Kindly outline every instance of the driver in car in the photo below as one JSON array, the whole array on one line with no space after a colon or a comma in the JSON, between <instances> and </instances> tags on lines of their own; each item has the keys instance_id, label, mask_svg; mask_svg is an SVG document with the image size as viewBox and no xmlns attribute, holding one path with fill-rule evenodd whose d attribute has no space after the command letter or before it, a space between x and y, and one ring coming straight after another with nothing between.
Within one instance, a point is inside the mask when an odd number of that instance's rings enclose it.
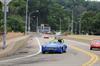
<instances>
[{"instance_id":1,"label":"driver in car","mask_svg":"<svg viewBox=\"0 0 100 66\"><path fill-rule=\"evenodd\" d=\"M58 42L63 43L65 41L62 39L58 39Z\"/></svg>"},{"instance_id":2,"label":"driver in car","mask_svg":"<svg viewBox=\"0 0 100 66\"><path fill-rule=\"evenodd\" d=\"M61 37L57 36L56 37L55 36L53 40L50 41L52 42L56 42L63 43L64 41L62 37L60 36Z\"/></svg>"},{"instance_id":3,"label":"driver in car","mask_svg":"<svg viewBox=\"0 0 100 66\"><path fill-rule=\"evenodd\" d=\"M64 40L60 37L55 37L54 41L56 41L60 43L64 42Z\"/></svg>"}]
</instances>

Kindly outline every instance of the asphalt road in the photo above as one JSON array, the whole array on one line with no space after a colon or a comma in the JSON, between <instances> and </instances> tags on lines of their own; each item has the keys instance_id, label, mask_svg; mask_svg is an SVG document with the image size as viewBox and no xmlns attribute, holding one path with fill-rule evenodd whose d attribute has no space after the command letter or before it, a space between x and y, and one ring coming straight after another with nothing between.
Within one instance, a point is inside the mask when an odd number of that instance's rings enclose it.
<instances>
[{"instance_id":1,"label":"asphalt road","mask_svg":"<svg viewBox=\"0 0 100 66\"><path fill-rule=\"evenodd\" d=\"M46 42L51 41L48 39L44 39L40 37L37 38L39 39L32 37L31 37L29 41L26 43L28 43L27 47L25 47L21 49L13 55L5 58L2 58L0 61L0 66L52 66L50 65L55 66L100 66L100 62L99 60L100 56L100 52L99 50L97 51L98 50L94 51L90 51L89 48L89 44L79 42L71 40L66 40L64 41L68 44L68 48L66 53L60 54L46 54L36 53L38 52L40 48L39 49L39 44L38 44L40 41L40 44L44 44ZM35 54L37 55L34 55Z\"/></svg>"}]
</instances>

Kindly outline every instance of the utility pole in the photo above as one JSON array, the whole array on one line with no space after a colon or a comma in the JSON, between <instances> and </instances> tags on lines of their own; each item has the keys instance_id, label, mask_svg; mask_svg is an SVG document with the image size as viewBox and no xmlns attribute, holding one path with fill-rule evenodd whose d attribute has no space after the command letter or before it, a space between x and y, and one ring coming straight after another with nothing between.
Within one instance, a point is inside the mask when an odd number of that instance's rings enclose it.
<instances>
[{"instance_id":1,"label":"utility pole","mask_svg":"<svg viewBox=\"0 0 100 66\"><path fill-rule=\"evenodd\" d=\"M25 28L25 35L27 35L27 30L28 30L27 26L28 22L28 0L27 0L26 5L26 17Z\"/></svg>"},{"instance_id":2,"label":"utility pole","mask_svg":"<svg viewBox=\"0 0 100 66\"><path fill-rule=\"evenodd\" d=\"M61 29L62 29L61 26L62 28L61 20L62 22L61 18L59 18L60 24L60 29L59 27L60 32L62 32Z\"/></svg>"},{"instance_id":3,"label":"utility pole","mask_svg":"<svg viewBox=\"0 0 100 66\"><path fill-rule=\"evenodd\" d=\"M37 30L37 33L39 33L39 30L38 25L39 19L37 15L37 28L36 26Z\"/></svg>"},{"instance_id":4,"label":"utility pole","mask_svg":"<svg viewBox=\"0 0 100 66\"><path fill-rule=\"evenodd\" d=\"M79 34L81 34L81 17L79 20Z\"/></svg>"},{"instance_id":5,"label":"utility pole","mask_svg":"<svg viewBox=\"0 0 100 66\"><path fill-rule=\"evenodd\" d=\"M6 47L6 39L7 27L6 28L7 20L7 4L6 0L4 0L4 28L3 41L3 49L7 48Z\"/></svg>"},{"instance_id":6,"label":"utility pole","mask_svg":"<svg viewBox=\"0 0 100 66\"><path fill-rule=\"evenodd\" d=\"M3 5L3 10L2 10L4 13L4 27L3 40L3 44L2 48L5 49L6 47L6 39L7 27L7 18L8 6L7 5L13 0L0 0Z\"/></svg>"},{"instance_id":7,"label":"utility pole","mask_svg":"<svg viewBox=\"0 0 100 66\"><path fill-rule=\"evenodd\" d=\"M71 29L71 34L73 34L74 23L73 18L73 9L72 11L72 18Z\"/></svg>"},{"instance_id":8,"label":"utility pole","mask_svg":"<svg viewBox=\"0 0 100 66\"><path fill-rule=\"evenodd\" d=\"M28 33L30 33L30 15L29 13L29 17L28 26Z\"/></svg>"}]
</instances>

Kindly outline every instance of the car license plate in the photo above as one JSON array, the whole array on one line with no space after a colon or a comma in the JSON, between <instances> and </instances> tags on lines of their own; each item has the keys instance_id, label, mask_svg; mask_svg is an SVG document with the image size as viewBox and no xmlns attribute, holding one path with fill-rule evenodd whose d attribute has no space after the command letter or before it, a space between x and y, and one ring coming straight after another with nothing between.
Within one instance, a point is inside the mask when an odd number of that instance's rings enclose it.
<instances>
[{"instance_id":1,"label":"car license plate","mask_svg":"<svg viewBox=\"0 0 100 66\"><path fill-rule=\"evenodd\" d=\"M50 50L55 50L55 48L47 48Z\"/></svg>"}]
</instances>

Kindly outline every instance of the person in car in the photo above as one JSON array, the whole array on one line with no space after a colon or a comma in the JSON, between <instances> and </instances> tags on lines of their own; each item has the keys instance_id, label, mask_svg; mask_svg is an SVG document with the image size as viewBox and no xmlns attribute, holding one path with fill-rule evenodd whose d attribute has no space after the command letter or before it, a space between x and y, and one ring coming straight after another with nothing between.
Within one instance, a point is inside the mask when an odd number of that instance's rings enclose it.
<instances>
[{"instance_id":1,"label":"person in car","mask_svg":"<svg viewBox=\"0 0 100 66\"><path fill-rule=\"evenodd\" d=\"M58 42L63 43L65 41L62 39L58 39Z\"/></svg>"},{"instance_id":2,"label":"person in car","mask_svg":"<svg viewBox=\"0 0 100 66\"><path fill-rule=\"evenodd\" d=\"M55 37L53 41L61 43L65 41L60 37Z\"/></svg>"}]
</instances>

